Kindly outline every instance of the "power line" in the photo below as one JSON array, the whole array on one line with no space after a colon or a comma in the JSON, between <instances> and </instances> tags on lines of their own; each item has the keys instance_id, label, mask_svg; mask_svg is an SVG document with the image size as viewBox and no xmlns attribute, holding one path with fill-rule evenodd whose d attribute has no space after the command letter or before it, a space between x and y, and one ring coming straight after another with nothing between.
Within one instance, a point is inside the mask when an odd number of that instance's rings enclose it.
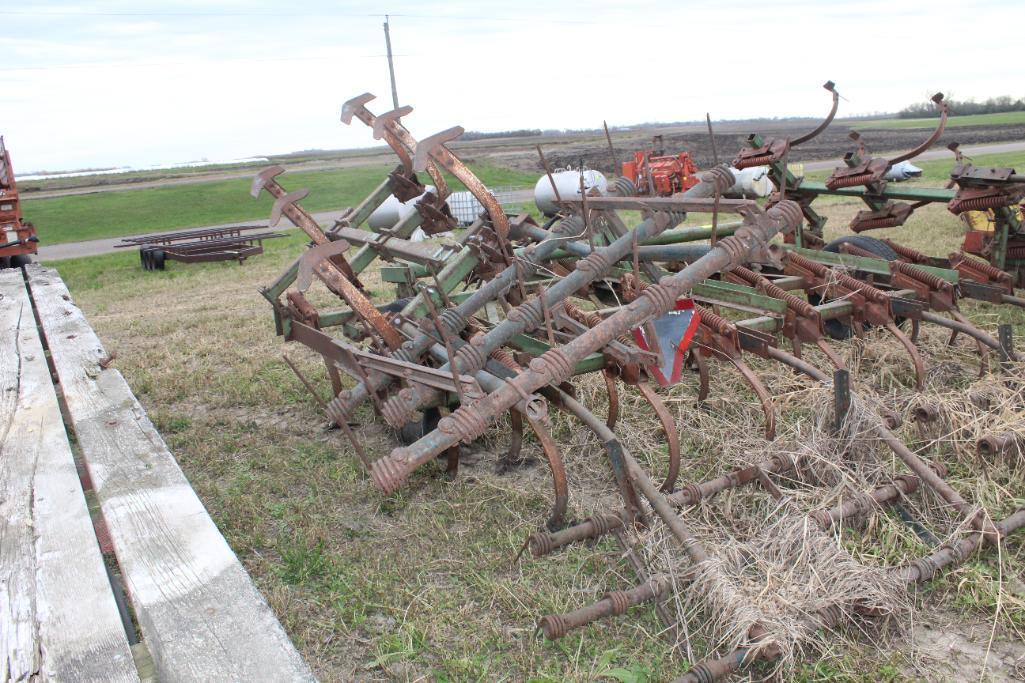
<instances>
[{"instance_id":1,"label":"power line","mask_svg":"<svg viewBox=\"0 0 1025 683\"><path fill-rule=\"evenodd\" d=\"M586 25L595 25L612 23L592 20L551 19L534 17L505 17L452 14L396 14L370 13L366 14L337 12L248 12L226 11L96 11L70 10L45 11L33 10L0 10L0 15L44 17L51 16L141 17L227 17L310 18L333 17L364 18L382 18L387 16L423 20L461 20L487 22L504 22L537 24L539 20L549 24ZM630 26L654 26L657 24L637 24L631 23Z\"/></svg>"},{"instance_id":2,"label":"power line","mask_svg":"<svg viewBox=\"0 0 1025 683\"><path fill-rule=\"evenodd\" d=\"M128 61L73 64L61 64L41 66L26 66L0 67L0 72L65 70L70 69L94 69L177 66L199 66L208 67L212 64L237 63L292 62L315 62L320 63L324 62L324 57L281 57L277 58L229 58L216 60L198 61L174 61L146 62ZM338 59L368 59L387 58L385 54L373 55L339 55ZM392 57L420 57L420 55L400 54Z\"/></svg>"}]
</instances>

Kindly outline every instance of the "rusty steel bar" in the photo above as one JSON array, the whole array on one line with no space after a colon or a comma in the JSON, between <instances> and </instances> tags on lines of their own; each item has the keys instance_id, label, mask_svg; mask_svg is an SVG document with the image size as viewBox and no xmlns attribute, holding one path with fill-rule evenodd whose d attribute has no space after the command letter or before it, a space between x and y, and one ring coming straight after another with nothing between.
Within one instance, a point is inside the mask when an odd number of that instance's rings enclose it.
<instances>
[{"instance_id":1,"label":"rusty steel bar","mask_svg":"<svg viewBox=\"0 0 1025 683\"><path fill-rule=\"evenodd\" d=\"M758 471L767 474L780 474L794 469L797 465L789 456L782 454L776 454L767 459L748 467L738 468L722 476L696 484L688 483L681 486L680 490L667 496L667 502L676 507L687 507L712 497L726 490L759 481Z\"/></svg>"},{"instance_id":2,"label":"rusty steel bar","mask_svg":"<svg viewBox=\"0 0 1025 683\"><path fill-rule=\"evenodd\" d=\"M757 258L768 259L768 241L779 232L792 232L802 219L799 204L784 200L763 214L750 213L747 223L732 236L720 240L709 254L673 276L664 277L659 284L646 289L636 301L623 307L600 324L560 347L551 349L531 362L528 370L509 382L507 386L474 403L462 406L439 423L439 428L409 447L398 448L375 462L372 474L375 484L385 492L395 491L414 469L460 441L471 442L482 434L491 420L545 385L563 381L569 377L576 361L605 346L620 334L672 309L678 297L689 291L694 285L716 273Z\"/></svg>"},{"instance_id":3,"label":"rusty steel bar","mask_svg":"<svg viewBox=\"0 0 1025 683\"><path fill-rule=\"evenodd\" d=\"M1001 348L999 341L991 335L980 329L974 325L963 320L953 320L945 318L929 311L923 311L921 314L923 321L938 325L964 334L971 337L980 343L999 352ZM1015 353L1015 360L1021 360L1019 355Z\"/></svg>"},{"instance_id":4,"label":"rusty steel bar","mask_svg":"<svg viewBox=\"0 0 1025 683\"><path fill-rule=\"evenodd\" d=\"M826 530L849 519L865 516L881 505L894 502L918 489L921 481L913 475L900 475L894 479L892 483L881 486L869 493L857 495L844 501L830 509L818 510L807 515L818 524L821 529Z\"/></svg>"},{"instance_id":5,"label":"rusty steel bar","mask_svg":"<svg viewBox=\"0 0 1025 683\"><path fill-rule=\"evenodd\" d=\"M625 614L630 608L646 602L661 599L669 593L673 585L670 577L666 575L657 575L626 591L614 591L609 593L600 601L567 613L546 615L539 622L538 627L548 639L554 640L563 637L570 631L587 625L601 618Z\"/></svg>"},{"instance_id":6,"label":"rusty steel bar","mask_svg":"<svg viewBox=\"0 0 1025 683\"><path fill-rule=\"evenodd\" d=\"M990 532L975 532L956 542L944 544L933 553L915 560L905 566L892 569L891 573L900 580L911 584L924 582L933 578L946 567L959 565L982 545ZM1025 526L1025 508L1021 508L1003 520L996 522L989 521L988 525L1002 540L1015 531Z\"/></svg>"},{"instance_id":7,"label":"rusty steel bar","mask_svg":"<svg viewBox=\"0 0 1025 683\"><path fill-rule=\"evenodd\" d=\"M527 543L532 556L536 558L549 554L562 547L579 541L597 538L624 526L623 520L620 516L611 514L597 514L580 523L555 532L543 531L532 534L528 539Z\"/></svg>"}]
</instances>

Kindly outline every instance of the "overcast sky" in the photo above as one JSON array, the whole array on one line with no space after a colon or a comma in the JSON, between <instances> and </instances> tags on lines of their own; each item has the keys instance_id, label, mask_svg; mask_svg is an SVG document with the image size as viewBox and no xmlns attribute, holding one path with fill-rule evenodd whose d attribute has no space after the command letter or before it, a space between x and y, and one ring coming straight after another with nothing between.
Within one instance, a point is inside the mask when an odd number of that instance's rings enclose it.
<instances>
[{"instance_id":1,"label":"overcast sky","mask_svg":"<svg viewBox=\"0 0 1025 683\"><path fill-rule=\"evenodd\" d=\"M364 147L374 144L369 130L356 121L350 128L338 122L341 102L368 90L380 98L369 107L377 113L392 109L380 14L390 13L400 102L415 108L404 121L418 138L457 124L471 130L598 127L605 118L612 124L700 119L709 110L713 119L823 114L829 101L820 84L832 78L843 96L841 115L895 110L940 90L962 98L1025 94L1015 40L1025 22L1025 2L955 0L748 1L708 2L595 0L586 4L535 0L492 4L481 1L414 2L401 0L178 0L170 3L139 0L0 0L0 126L19 172L225 159L306 149Z\"/></svg>"}]
</instances>

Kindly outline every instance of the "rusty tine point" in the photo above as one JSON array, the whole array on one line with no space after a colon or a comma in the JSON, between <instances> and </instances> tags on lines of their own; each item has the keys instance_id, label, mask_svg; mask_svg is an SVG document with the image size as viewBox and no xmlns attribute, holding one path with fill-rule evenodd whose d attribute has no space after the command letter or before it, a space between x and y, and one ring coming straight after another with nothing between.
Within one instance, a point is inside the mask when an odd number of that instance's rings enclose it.
<instances>
[{"instance_id":1,"label":"rusty tine point","mask_svg":"<svg viewBox=\"0 0 1025 683\"><path fill-rule=\"evenodd\" d=\"M417 143L413 163L413 171L420 172L425 170L431 158L431 153L434 149L454 140L458 138L464 133L464 129L460 126L455 126L423 139Z\"/></svg>"},{"instance_id":2,"label":"rusty tine point","mask_svg":"<svg viewBox=\"0 0 1025 683\"><path fill-rule=\"evenodd\" d=\"M379 140L383 137L388 126L393 121L397 121L404 116L412 112L413 108L410 106L405 106L377 115L375 118L372 129L372 135L375 140Z\"/></svg>"},{"instance_id":3,"label":"rusty tine point","mask_svg":"<svg viewBox=\"0 0 1025 683\"><path fill-rule=\"evenodd\" d=\"M273 227L277 226L281 219L284 210L289 206L309 196L309 189L299 189L287 193L276 199L273 205L269 221L269 226Z\"/></svg>"},{"instance_id":4,"label":"rusty tine point","mask_svg":"<svg viewBox=\"0 0 1025 683\"><path fill-rule=\"evenodd\" d=\"M340 119L343 124L350 125L353 117L357 111L376 98L376 96L368 92L344 102L343 107L342 106Z\"/></svg>"},{"instance_id":5,"label":"rusty tine point","mask_svg":"<svg viewBox=\"0 0 1025 683\"><path fill-rule=\"evenodd\" d=\"M276 177L286 171L281 165L274 165L260 171L253 179L251 186L250 195L254 198L258 198L260 193L267 185L271 181Z\"/></svg>"}]
</instances>

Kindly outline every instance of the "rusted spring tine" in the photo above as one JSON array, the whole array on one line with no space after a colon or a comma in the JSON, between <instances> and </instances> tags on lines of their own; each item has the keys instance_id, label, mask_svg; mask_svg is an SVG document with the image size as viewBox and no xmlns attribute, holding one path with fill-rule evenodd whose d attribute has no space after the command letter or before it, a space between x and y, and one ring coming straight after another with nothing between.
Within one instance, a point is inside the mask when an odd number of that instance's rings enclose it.
<instances>
[{"instance_id":1,"label":"rusted spring tine","mask_svg":"<svg viewBox=\"0 0 1025 683\"><path fill-rule=\"evenodd\" d=\"M606 424L610 430L614 430L619 418L620 410L620 404L616 379L615 375L609 368L603 369L603 376L605 383L608 396L608 415L606 420Z\"/></svg>"},{"instance_id":2,"label":"rusted spring tine","mask_svg":"<svg viewBox=\"0 0 1025 683\"><path fill-rule=\"evenodd\" d=\"M551 435L539 421L528 417L527 421L540 443L549 465L552 474L555 496L552 511L546 523L546 527L550 530L560 529L564 524L569 495L567 478L564 464L557 444Z\"/></svg>"},{"instance_id":3,"label":"rusted spring tine","mask_svg":"<svg viewBox=\"0 0 1025 683\"><path fill-rule=\"evenodd\" d=\"M681 453L679 436L674 420L662 400L646 381L640 381L636 385L639 391L655 412L660 422L667 441L669 457L669 470L666 478L660 489L664 492L672 492L679 474Z\"/></svg>"},{"instance_id":4,"label":"rusted spring tine","mask_svg":"<svg viewBox=\"0 0 1025 683\"><path fill-rule=\"evenodd\" d=\"M666 497L670 504L677 507L687 507L714 496L723 491L760 480L752 472L760 470L766 474L780 474L794 469L796 464L788 455L778 454L747 468L740 468L722 476L696 484L692 483L684 484L678 492L671 494Z\"/></svg>"},{"instance_id":5,"label":"rusted spring tine","mask_svg":"<svg viewBox=\"0 0 1025 683\"><path fill-rule=\"evenodd\" d=\"M822 87L832 94L832 104L830 112L822 122L813 130L793 140L789 146L791 148L815 138L825 130L833 120L838 109L839 97L839 93L835 88L835 84L831 81L827 81Z\"/></svg>"},{"instance_id":6,"label":"rusted spring tine","mask_svg":"<svg viewBox=\"0 0 1025 683\"><path fill-rule=\"evenodd\" d=\"M936 128L925 141L913 149L905 153L888 160L889 166L911 159L919 155L930 147L942 134L946 126L949 111L949 107L948 103L944 101L942 93L937 93L930 99L938 105L940 112L940 120Z\"/></svg>"},{"instance_id":7,"label":"rusted spring tine","mask_svg":"<svg viewBox=\"0 0 1025 683\"><path fill-rule=\"evenodd\" d=\"M549 554L560 548L576 542L600 537L624 526L623 520L620 516L611 514L597 514L580 523L554 532L542 531L532 534L527 541L528 547L532 556L536 558Z\"/></svg>"},{"instance_id":8,"label":"rusted spring tine","mask_svg":"<svg viewBox=\"0 0 1025 683\"><path fill-rule=\"evenodd\" d=\"M457 476L458 470L460 451L460 447L458 444L451 447L446 451L446 476L451 480Z\"/></svg>"},{"instance_id":9,"label":"rusted spring tine","mask_svg":"<svg viewBox=\"0 0 1025 683\"><path fill-rule=\"evenodd\" d=\"M925 383L925 367L924 362L916 346L897 326L894 322L888 322L885 327L905 348L911 358L914 367L916 378L916 389L920 391L924 389Z\"/></svg>"},{"instance_id":10,"label":"rusted spring tine","mask_svg":"<svg viewBox=\"0 0 1025 683\"><path fill-rule=\"evenodd\" d=\"M819 338L816 342L816 345L830 361L836 369L846 370L848 369L844 361L833 347L824 339Z\"/></svg>"},{"instance_id":11,"label":"rusted spring tine","mask_svg":"<svg viewBox=\"0 0 1025 683\"><path fill-rule=\"evenodd\" d=\"M980 339L974 339L980 356L980 377L984 376L989 371L990 365L990 354L989 349ZM953 309L948 312L952 319L964 325L971 325L974 327L966 317L956 309Z\"/></svg>"},{"instance_id":12,"label":"rusted spring tine","mask_svg":"<svg viewBox=\"0 0 1025 683\"><path fill-rule=\"evenodd\" d=\"M857 495L847 499L832 508L818 510L808 514L809 518L816 522L821 529L826 530L845 521L868 515L879 506L895 502L918 489L921 481L917 476L907 474L896 477L893 482L879 487L869 493Z\"/></svg>"},{"instance_id":13,"label":"rusted spring tine","mask_svg":"<svg viewBox=\"0 0 1025 683\"><path fill-rule=\"evenodd\" d=\"M568 613L547 615L540 620L538 627L548 639L554 640L563 637L570 631L587 625L601 618L621 615L631 608L640 604L665 597L672 587L672 582L667 575L658 575L626 591L612 591L599 601Z\"/></svg>"},{"instance_id":14,"label":"rusted spring tine","mask_svg":"<svg viewBox=\"0 0 1025 683\"><path fill-rule=\"evenodd\" d=\"M520 463L523 440L523 414L517 410L511 410L509 414L510 418L511 432L510 444L507 452L501 464L501 469L505 469L511 467Z\"/></svg>"},{"instance_id":15,"label":"rusted spring tine","mask_svg":"<svg viewBox=\"0 0 1025 683\"><path fill-rule=\"evenodd\" d=\"M1000 351L1000 345L999 341L991 335L972 324L966 320L960 320L956 319L952 320L945 318L930 311L923 311L921 314L923 321L938 325L967 335L988 347ZM1022 359L1020 354L1015 354L1015 360L1020 360Z\"/></svg>"},{"instance_id":16,"label":"rusted spring tine","mask_svg":"<svg viewBox=\"0 0 1025 683\"><path fill-rule=\"evenodd\" d=\"M982 457L993 457L1008 451L1021 441L1014 433L1007 432L1002 433L991 434L981 437L976 443L976 453Z\"/></svg>"},{"instance_id":17,"label":"rusted spring tine","mask_svg":"<svg viewBox=\"0 0 1025 683\"><path fill-rule=\"evenodd\" d=\"M776 433L776 422L774 405L771 395L760 379L742 359L726 357L737 368L759 398L765 418L765 438L770 441L775 439Z\"/></svg>"},{"instance_id":18,"label":"rusted spring tine","mask_svg":"<svg viewBox=\"0 0 1025 683\"><path fill-rule=\"evenodd\" d=\"M842 287L858 292L870 300L881 303L889 302L889 297L881 291L870 285L842 272L819 263L794 252L786 252L785 258L800 267L828 280L833 280Z\"/></svg>"},{"instance_id":19,"label":"rusted spring tine","mask_svg":"<svg viewBox=\"0 0 1025 683\"><path fill-rule=\"evenodd\" d=\"M707 361L702 353L698 350L692 354L699 373L699 378L698 403L702 402L708 398L710 385L709 378L709 369Z\"/></svg>"},{"instance_id":20,"label":"rusted spring tine","mask_svg":"<svg viewBox=\"0 0 1025 683\"><path fill-rule=\"evenodd\" d=\"M980 546L987 535L983 534L971 534L954 543L944 544L931 554L913 561L907 565L892 569L891 573L900 580L910 583L921 583L931 579L947 566L960 564L971 555ZM1020 508L1003 520L996 522L988 521L988 526L1002 539L1025 525L1025 508Z\"/></svg>"}]
</instances>

